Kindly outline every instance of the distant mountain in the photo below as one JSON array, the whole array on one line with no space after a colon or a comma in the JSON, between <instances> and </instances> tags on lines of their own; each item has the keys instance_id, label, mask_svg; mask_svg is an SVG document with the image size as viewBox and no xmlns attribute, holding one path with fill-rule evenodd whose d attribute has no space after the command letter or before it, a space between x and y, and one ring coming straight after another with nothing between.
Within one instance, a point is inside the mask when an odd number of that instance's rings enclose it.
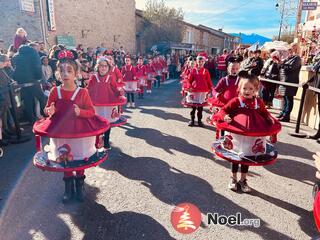
<instances>
[{"instance_id":1,"label":"distant mountain","mask_svg":"<svg viewBox=\"0 0 320 240\"><path fill-rule=\"evenodd\" d=\"M253 43L259 42L259 44L260 46L264 44L265 42L269 42L273 40L272 39L256 34L252 33L254 34L249 35L242 33L231 33L229 34L233 36L240 37L241 39L241 43L244 44L255 44Z\"/></svg>"}]
</instances>

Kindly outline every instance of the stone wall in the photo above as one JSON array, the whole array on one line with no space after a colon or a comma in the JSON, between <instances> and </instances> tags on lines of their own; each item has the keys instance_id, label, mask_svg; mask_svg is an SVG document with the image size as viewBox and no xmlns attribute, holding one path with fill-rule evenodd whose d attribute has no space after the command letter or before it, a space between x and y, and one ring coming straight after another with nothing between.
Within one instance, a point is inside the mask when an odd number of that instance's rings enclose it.
<instances>
[{"instance_id":1,"label":"stone wall","mask_svg":"<svg viewBox=\"0 0 320 240\"><path fill-rule=\"evenodd\" d=\"M135 53L136 44L135 7L135 0L93 0L89 1L85 0L54 0L56 27L56 32L49 32L47 26L47 8L45 0L41 0L43 4L44 23L46 32L45 36L48 40L50 46L56 43L56 35L69 35L75 38L76 44L82 43L85 46L90 46L95 47L103 43L106 48L118 48L122 46L129 52ZM28 38L32 40L43 40L41 29L41 21L39 7L39 0L35 0L35 7L36 13L30 16L25 13L21 13L19 5L19 0L0 0L0 7L1 11L0 18L0 39L3 39L8 46L12 41L17 27L24 27L28 33Z\"/></svg>"}]
</instances>

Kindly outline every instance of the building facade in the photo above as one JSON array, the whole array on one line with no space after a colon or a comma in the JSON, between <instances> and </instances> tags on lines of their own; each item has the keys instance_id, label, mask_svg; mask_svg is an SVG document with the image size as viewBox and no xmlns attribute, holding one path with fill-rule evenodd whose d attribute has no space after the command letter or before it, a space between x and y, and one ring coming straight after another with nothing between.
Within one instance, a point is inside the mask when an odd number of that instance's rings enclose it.
<instances>
[{"instance_id":1,"label":"building facade","mask_svg":"<svg viewBox=\"0 0 320 240\"><path fill-rule=\"evenodd\" d=\"M1 0L0 5L1 13L0 38L8 45L12 43L17 28L22 27L28 32L28 39L32 40L45 41L49 46L65 41L73 42L73 45L81 44L85 47L88 46L95 47L101 45L109 49L114 48L118 48L121 46L128 51L134 53L136 49L135 37L136 33L135 16L135 0L94 0L90 1L80 0Z\"/></svg>"},{"instance_id":2,"label":"building facade","mask_svg":"<svg viewBox=\"0 0 320 240\"><path fill-rule=\"evenodd\" d=\"M172 50L176 50L193 51L197 52L204 51L208 54L216 55L220 53L225 48L231 50L235 48L239 43L239 39L224 32L217 30L201 25L197 26L184 21L182 23L184 30L183 39L181 43L168 43L168 44ZM147 23L143 16L143 11L139 10L136 10L136 26L137 32L136 37L137 49L138 53L144 53L149 49L145 49L145 44L142 38L143 29Z\"/></svg>"}]
</instances>

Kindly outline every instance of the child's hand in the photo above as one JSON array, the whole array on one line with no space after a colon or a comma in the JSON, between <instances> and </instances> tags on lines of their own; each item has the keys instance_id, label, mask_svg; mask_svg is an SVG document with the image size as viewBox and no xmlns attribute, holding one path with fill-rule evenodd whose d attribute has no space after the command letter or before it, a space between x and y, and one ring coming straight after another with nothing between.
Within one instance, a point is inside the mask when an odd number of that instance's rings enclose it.
<instances>
[{"instance_id":1,"label":"child's hand","mask_svg":"<svg viewBox=\"0 0 320 240\"><path fill-rule=\"evenodd\" d=\"M52 115L54 115L55 111L56 111L55 107L55 103L53 101L49 107L47 107L47 113L50 118Z\"/></svg>"},{"instance_id":2,"label":"child's hand","mask_svg":"<svg viewBox=\"0 0 320 240\"><path fill-rule=\"evenodd\" d=\"M230 123L232 122L232 118L228 115L225 115L224 120L225 122Z\"/></svg>"},{"instance_id":3,"label":"child's hand","mask_svg":"<svg viewBox=\"0 0 320 240\"><path fill-rule=\"evenodd\" d=\"M79 116L80 114L80 109L75 103L74 105L74 109L76 116Z\"/></svg>"}]
</instances>

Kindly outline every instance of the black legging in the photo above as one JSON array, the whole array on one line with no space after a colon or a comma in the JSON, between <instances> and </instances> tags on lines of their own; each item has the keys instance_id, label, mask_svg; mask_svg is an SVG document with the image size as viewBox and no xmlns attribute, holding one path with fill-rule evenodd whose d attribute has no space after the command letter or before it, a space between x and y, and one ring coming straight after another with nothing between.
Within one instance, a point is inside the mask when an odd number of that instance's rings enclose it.
<instances>
[{"instance_id":1,"label":"black legging","mask_svg":"<svg viewBox=\"0 0 320 240\"><path fill-rule=\"evenodd\" d=\"M239 166L240 164L232 163L231 165L231 169L232 173L237 173L239 168ZM248 173L249 166L247 165L241 164L241 170L240 168L241 172L242 173Z\"/></svg>"},{"instance_id":2,"label":"black legging","mask_svg":"<svg viewBox=\"0 0 320 240\"><path fill-rule=\"evenodd\" d=\"M192 122L193 121L195 120L195 113L197 109L197 115L198 121L201 121L202 119L203 107L192 107L192 111L190 113Z\"/></svg>"},{"instance_id":3,"label":"black legging","mask_svg":"<svg viewBox=\"0 0 320 240\"><path fill-rule=\"evenodd\" d=\"M110 138L111 128L105 132L104 135L104 146L105 148L109 148L110 146L109 140Z\"/></svg>"},{"instance_id":4,"label":"black legging","mask_svg":"<svg viewBox=\"0 0 320 240\"><path fill-rule=\"evenodd\" d=\"M130 102L134 103L135 101L134 97L134 93L126 93L127 97L127 101Z\"/></svg>"}]
</instances>

